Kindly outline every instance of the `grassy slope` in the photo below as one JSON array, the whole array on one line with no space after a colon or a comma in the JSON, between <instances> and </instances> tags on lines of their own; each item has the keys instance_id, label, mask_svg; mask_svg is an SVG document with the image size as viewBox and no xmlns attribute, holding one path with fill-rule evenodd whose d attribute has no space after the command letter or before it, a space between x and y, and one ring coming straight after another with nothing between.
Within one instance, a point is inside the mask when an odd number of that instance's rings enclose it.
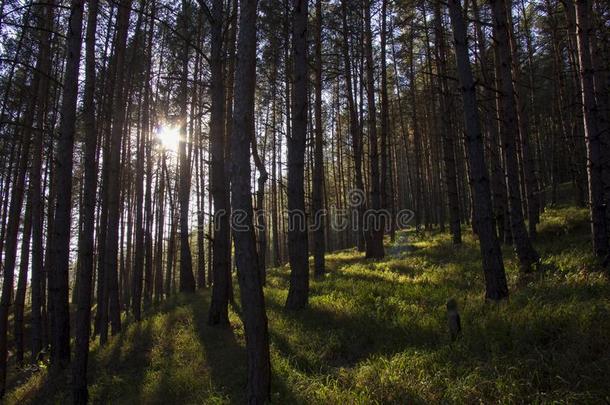
<instances>
[{"instance_id":1,"label":"grassy slope","mask_svg":"<svg viewBox=\"0 0 610 405\"><path fill-rule=\"evenodd\" d=\"M610 353L607 340L610 335L610 282L602 275L591 271L586 211L573 208L549 210L544 214L537 245L543 258L542 274L519 280L512 252L505 250L511 297L509 302L498 305L483 303L483 282L477 245L469 235L461 248L453 248L448 235L423 235L408 242L417 249L409 251L404 240L389 248L392 257L380 262L365 261L353 250L328 255L329 273L322 281L312 281L310 308L300 313L288 313L281 308L287 295L288 268L271 270L266 291L272 350L273 375L272 398L275 403L473 402L477 401L590 403L609 401ZM137 325L132 325L103 348L94 348L90 391L95 403L242 403L245 383L244 337L237 306L231 313L232 331L222 331L206 326L209 292L189 297L178 297ZM10 393L7 402L64 402L69 399L61 381L47 381L42 371ZM456 343L450 345L445 325L444 303L452 296L460 303L464 336Z\"/></svg>"}]
</instances>

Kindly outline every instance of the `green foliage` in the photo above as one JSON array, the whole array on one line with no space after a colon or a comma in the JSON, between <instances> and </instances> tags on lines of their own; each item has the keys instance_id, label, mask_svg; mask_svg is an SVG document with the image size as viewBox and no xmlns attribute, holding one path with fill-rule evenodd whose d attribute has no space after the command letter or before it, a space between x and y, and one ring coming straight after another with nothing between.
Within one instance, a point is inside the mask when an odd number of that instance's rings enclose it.
<instances>
[{"instance_id":1,"label":"green foliage","mask_svg":"<svg viewBox=\"0 0 610 405\"><path fill-rule=\"evenodd\" d=\"M270 269L265 293L270 327L273 374L272 399L274 403L471 403L475 402L532 403L597 403L609 400L610 350L607 343L610 332L610 285L604 273L594 272L585 209L559 208L545 211L536 245L542 254L542 265L536 275L520 278L512 250L504 249L511 294L509 301L498 304L484 303L480 256L476 242L468 232L463 246L452 247L449 234L426 234L408 242L404 237L390 249L392 256L382 261L366 261L354 249L327 255L328 273L322 280L311 280L310 308L299 313L287 312L282 308L287 294L288 268ZM237 304L231 311L231 331L212 328L206 325L209 291L189 297L179 296L108 342L106 348L93 347L90 386L93 403L243 403L246 371L243 333ZM69 398L66 390L49 391L45 386L45 373L40 373L10 393L8 402L65 403ZM463 336L451 344L445 322L445 302L456 297L462 318Z\"/></svg>"}]
</instances>

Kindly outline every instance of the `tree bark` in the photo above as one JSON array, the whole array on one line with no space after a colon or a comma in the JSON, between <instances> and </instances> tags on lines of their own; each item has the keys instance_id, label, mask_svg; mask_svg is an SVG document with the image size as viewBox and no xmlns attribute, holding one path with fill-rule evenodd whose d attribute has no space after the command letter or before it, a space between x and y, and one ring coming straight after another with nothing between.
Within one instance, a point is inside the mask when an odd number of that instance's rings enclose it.
<instances>
[{"instance_id":1,"label":"tree bark","mask_svg":"<svg viewBox=\"0 0 610 405\"><path fill-rule=\"evenodd\" d=\"M54 326L52 344L51 348L55 353L53 366L58 369L66 369L70 361L69 287L69 263L72 197L72 180L73 156L78 88L78 80L80 61L83 8L83 0L73 0L70 9L69 27L67 35L67 57L64 78L63 101L61 111L61 119L56 160L56 172L57 180L56 187L57 195L53 230L52 247L52 256L53 264L51 282L49 286L49 292L50 298L53 302L54 318Z\"/></svg>"},{"instance_id":2,"label":"tree bark","mask_svg":"<svg viewBox=\"0 0 610 405\"><path fill-rule=\"evenodd\" d=\"M89 3L85 49L85 85L83 101L84 105L83 113L85 136L84 168L85 172L82 221L82 229L79 239L79 270L77 274L78 286L75 321L75 340L73 369L72 367L73 399L74 404L86 404L88 400L87 381L87 370L91 319L92 279L94 264L93 252L94 248L95 206L96 202L97 168L96 154L97 146L97 137L95 117L95 102L94 97L96 80L95 59L95 43L99 0L93 0Z\"/></svg>"},{"instance_id":3,"label":"tree bark","mask_svg":"<svg viewBox=\"0 0 610 405\"><path fill-rule=\"evenodd\" d=\"M267 324L264 297L260 277L257 267L258 262L253 224L253 213L251 193L250 145L254 130L254 101L256 69L256 0L240 0L240 16L235 84L235 98L233 122L233 131L231 135L231 193L234 213L239 213L240 223L233 227L235 254L241 296L246 342L248 375L247 392L247 403L252 404L262 404L269 399L271 373Z\"/></svg>"},{"instance_id":4,"label":"tree bark","mask_svg":"<svg viewBox=\"0 0 610 405\"><path fill-rule=\"evenodd\" d=\"M315 64L315 128L314 151L314 166L312 194L312 203L314 227L313 233L314 245L314 274L318 277L322 276L325 272L325 252L326 248L325 243L325 217L323 211L324 172L323 139L322 116L322 50L322 0L316 0Z\"/></svg>"},{"instance_id":5,"label":"tree bark","mask_svg":"<svg viewBox=\"0 0 610 405\"><path fill-rule=\"evenodd\" d=\"M24 327L24 313L25 299L27 284L27 277L30 254L30 245L32 225L31 218L31 193L29 193L25 212L21 245L21 253L19 269L19 276L15 298L14 315L14 334L16 358L19 367L23 364L24 345L23 341Z\"/></svg>"},{"instance_id":6,"label":"tree bark","mask_svg":"<svg viewBox=\"0 0 610 405\"><path fill-rule=\"evenodd\" d=\"M384 217L380 215L381 205L380 175L379 172L379 156L377 140L377 128L375 95L374 80L373 47L371 25L371 14L372 0L367 0L364 10L365 30L365 43L364 50L366 62L366 85L368 108L370 179L370 197L371 201L372 215L364 219L364 224L368 229L366 240L366 257L371 258L380 259L384 257L383 232L385 226Z\"/></svg>"},{"instance_id":7,"label":"tree bark","mask_svg":"<svg viewBox=\"0 0 610 405\"><path fill-rule=\"evenodd\" d=\"M590 17L592 13L590 0L575 0L576 12L577 41L579 65L580 69L579 74L580 81L586 146L587 146L587 167L589 191L589 200L591 223L591 230L594 253L606 268L608 262L609 247L604 198L602 137L601 126L599 120L599 108L595 96L594 71L591 58L590 43L591 32Z\"/></svg>"},{"instance_id":8,"label":"tree bark","mask_svg":"<svg viewBox=\"0 0 610 405\"><path fill-rule=\"evenodd\" d=\"M308 100L308 65L307 46L308 0L293 0L292 17L293 82L292 103L292 133L287 138L288 150L287 160L288 170L288 184L287 188L289 229L288 230L288 241L289 259L291 268L289 292L286 302L286 308L296 310L304 308L308 304L309 282L308 233L306 227L304 184L304 165L307 128Z\"/></svg>"},{"instance_id":9,"label":"tree bark","mask_svg":"<svg viewBox=\"0 0 610 405\"><path fill-rule=\"evenodd\" d=\"M447 78L447 69L445 35L442 18L441 6L439 1L435 1L434 16L435 14L435 29L439 82L442 129L443 135L441 136L447 194L448 200L450 229L454 245L461 244L460 210L455 159L454 136L454 130L451 124L451 116L453 109L453 97L451 96Z\"/></svg>"},{"instance_id":10,"label":"tree bark","mask_svg":"<svg viewBox=\"0 0 610 405\"><path fill-rule=\"evenodd\" d=\"M467 32L460 0L449 0L448 4L453 30L455 43L457 70L460 83L464 108L464 117L468 157L470 164L470 178L474 185L474 193L475 215L479 238L486 289L485 297L490 300L497 301L508 297L508 289L500 245L494 228L489 179L485 162L484 148L478 113L476 91L468 54Z\"/></svg>"},{"instance_id":11,"label":"tree bark","mask_svg":"<svg viewBox=\"0 0 610 405\"><path fill-rule=\"evenodd\" d=\"M210 141L211 163L210 192L213 198L214 209L213 264L213 275L212 296L208 319L208 324L225 326L229 325L228 313L230 271L230 206L228 190L229 186L225 170L225 102L225 96L223 66L223 56L222 31L224 16L222 0L214 0L212 10L214 20L211 29L211 95L212 101L210 121Z\"/></svg>"},{"instance_id":12,"label":"tree bark","mask_svg":"<svg viewBox=\"0 0 610 405\"><path fill-rule=\"evenodd\" d=\"M360 124L356 110L354 92L352 85L352 72L351 59L349 51L349 27L347 21L347 0L341 0L342 18L343 44L342 49L345 74L345 82L347 90L348 106L350 121L350 131L352 143L355 177L355 188L364 194L364 187L362 167L362 140ZM365 236L363 230L365 204L363 200L362 203L355 207L358 211L358 220L356 225L357 231L357 247L358 251L365 251Z\"/></svg>"},{"instance_id":13,"label":"tree bark","mask_svg":"<svg viewBox=\"0 0 610 405\"><path fill-rule=\"evenodd\" d=\"M520 264L520 271L525 272L531 271L531 266L539 260L538 254L532 245L524 222L523 211L519 180L519 169L516 146L516 140L519 134L517 113L512 73L512 58L510 46L508 21L506 4L505 0L490 0L494 23L494 32L498 49L499 59L495 62L499 64L500 82L500 94L503 115L501 117L503 147L508 191L511 229L515 247Z\"/></svg>"},{"instance_id":14,"label":"tree bark","mask_svg":"<svg viewBox=\"0 0 610 405\"><path fill-rule=\"evenodd\" d=\"M113 123L110 137L110 141L107 186L107 198L108 214L104 258L104 273L105 283L104 306L102 310L108 314L108 319L112 326L112 335L118 333L121 329L118 289L117 261L119 220L120 216L119 203L121 143L125 117L125 93L124 89L125 75L125 57L127 37L132 0L122 0L118 7L117 28L115 51L116 65L116 75L114 83L113 110ZM101 325L101 343L105 344L108 334L108 325L105 319Z\"/></svg>"}]
</instances>

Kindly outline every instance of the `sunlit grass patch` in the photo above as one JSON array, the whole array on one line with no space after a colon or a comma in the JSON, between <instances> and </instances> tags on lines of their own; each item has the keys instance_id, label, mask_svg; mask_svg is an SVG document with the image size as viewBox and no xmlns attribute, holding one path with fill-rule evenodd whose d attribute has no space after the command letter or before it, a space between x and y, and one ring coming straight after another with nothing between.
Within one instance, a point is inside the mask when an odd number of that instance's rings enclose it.
<instances>
[{"instance_id":1,"label":"sunlit grass patch","mask_svg":"<svg viewBox=\"0 0 610 405\"><path fill-rule=\"evenodd\" d=\"M503 249L511 296L501 304L486 304L478 241L465 227L462 246L453 246L449 235L437 233L399 234L392 254L384 260L365 260L362 253L353 249L327 254L327 275L310 281L310 307L300 312L284 311L289 275L288 265L269 270L265 290L270 336L273 376L271 397L273 403L352 404L387 403L600 403L609 400L610 352L607 343L610 332L610 288L607 276L594 270L590 246L586 210L566 207L545 210L535 244L543 260L538 273L522 281L512 248L504 245ZM93 343L90 386L92 400L98 403L243 403L246 382L245 343L239 311L239 291L236 284L236 306L230 310L231 329L212 328L207 325L209 290L190 296L178 295L148 314L142 322L130 325L103 348ZM44 373L39 373L10 393L8 402L62 403L70 400L67 389L50 390ZM445 302L454 297L459 303L463 329L462 338L451 344L446 327Z\"/></svg>"}]
</instances>

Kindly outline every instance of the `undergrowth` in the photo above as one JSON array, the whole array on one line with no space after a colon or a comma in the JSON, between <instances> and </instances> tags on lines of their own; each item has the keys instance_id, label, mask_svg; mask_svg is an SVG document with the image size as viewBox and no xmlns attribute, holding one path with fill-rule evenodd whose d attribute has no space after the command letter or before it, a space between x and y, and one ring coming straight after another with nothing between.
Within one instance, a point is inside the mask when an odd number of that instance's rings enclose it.
<instances>
[{"instance_id":1,"label":"undergrowth","mask_svg":"<svg viewBox=\"0 0 610 405\"><path fill-rule=\"evenodd\" d=\"M543 258L536 274L522 278L510 247L504 250L511 299L499 304L485 303L480 258L476 240L466 230L463 246L454 247L448 234L425 233L415 237L410 232L402 233L394 244L387 240L389 257L381 261L367 261L354 249L327 255L327 275L311 282L310 306L297 314L283 309L288 287L288 266L269 270L265 291L270 333L273 374L271 401L278 404L291 403L486 403L601 403L610 401L610 350L607 345L610 334L610 286L606 275L597 270L591 253L586 210L567 207L545 210L535 245ZM209 290L190 296L175 296L137 324L132 324L103 347L93 344L90 369L90 396L93 403L211 403L243 403L246 371L243 328L239 316L239 303L230 309L231 329L223 330L206 326ZM49 380L44 369L11 390L6 403L65 403L70 400L66 375ZM460 305L463 333L458 341L451 344L445 322L445 301L454 297Z\"/></svg>"}]
</instances>

